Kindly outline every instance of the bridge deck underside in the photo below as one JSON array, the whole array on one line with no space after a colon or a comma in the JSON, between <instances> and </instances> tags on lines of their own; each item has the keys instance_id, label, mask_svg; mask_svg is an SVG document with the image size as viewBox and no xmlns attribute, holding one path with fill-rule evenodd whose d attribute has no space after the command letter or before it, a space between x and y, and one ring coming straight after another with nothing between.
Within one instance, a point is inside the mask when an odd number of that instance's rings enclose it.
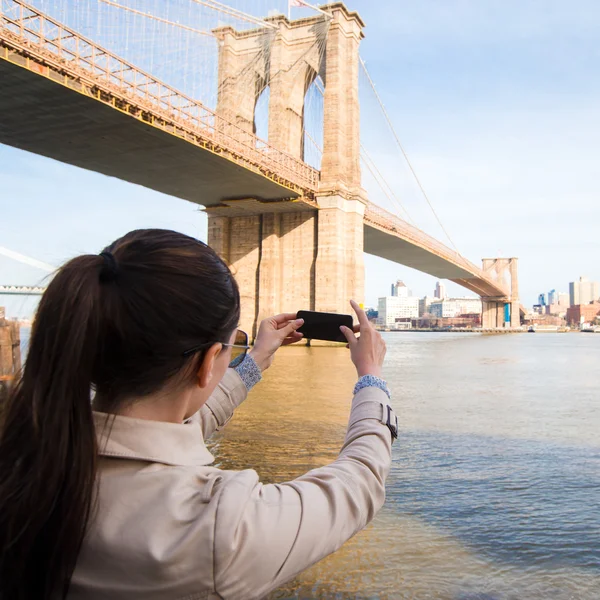
<instances>
[{"instance_id":1,"label":"bridge deck underside","mask_svg":"<svg viewBox=\"0 0 600 600\"><path fill-rule=\"evenodd\" d=\"M469 279L472 274L423 248L400 238L365 224L364 239L364 251L430 274L441 279Z\"/></svg>"},{"instance_id":2,"label":"bridge deck underside","mask_svg":"<svg viewBox=\"0 0 600 600\"><path fill-rule=\"evenodd\" d=\"M120 111L10 62L0 59L0 143L52 158L60 161L147 187L157 191L207 206L217 205L225 199L254 197L263 200L295 198L298 194L260 174L247 169L219 155L136 119Z\"/></svg>"},{"instance_id":3,"label":"bridge deck underside","mask_svg":"<svg viewBox=\"0 0 600 600\"><path fill-rule=\"evenodd\" d=\"M365 222L364 235L364 251L369 254L375 255L429 274L438 278L451 280L482 296L496 296L500 294L497 287L491 285L477 275L451 262L446 258L433 253L429 250L395 235L373 226Z\"/></svg>"}]
</instances>

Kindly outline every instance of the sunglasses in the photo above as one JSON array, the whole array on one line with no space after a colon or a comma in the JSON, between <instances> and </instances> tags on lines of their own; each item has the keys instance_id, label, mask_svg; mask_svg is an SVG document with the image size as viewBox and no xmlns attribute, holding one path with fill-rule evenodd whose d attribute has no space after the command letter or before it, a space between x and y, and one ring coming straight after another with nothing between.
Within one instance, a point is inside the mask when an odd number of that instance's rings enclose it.
<instances>
[{"instance_id":1,"label":"sunglasses","mask_svg":"<svg viewBox=\"0 0 600 600\"><path fill-rule=\"evenodd\" d=\"M232 368L239 366L243 361L247 353L250 348L248 334L243 331L238 329L233 343L222 343L222 347L229 347L232 349L231 356L231 360L229 366ZM183 356L189 356L217 342L206 342L195 346L183 352Z\"/></svg>"}]
</instances>

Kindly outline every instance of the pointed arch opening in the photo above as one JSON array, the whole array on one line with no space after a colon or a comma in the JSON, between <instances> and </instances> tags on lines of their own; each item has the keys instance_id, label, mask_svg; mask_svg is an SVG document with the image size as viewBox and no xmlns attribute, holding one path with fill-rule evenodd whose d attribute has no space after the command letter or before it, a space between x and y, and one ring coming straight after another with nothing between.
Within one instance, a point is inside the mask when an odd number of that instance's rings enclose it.
<instances>
[{"instance_id":1,"label":"pointed arch opening","mask_svg":"<svg viewBox=\"0 0 600 600\"><path fill-rule=\"evenodd\" d=\"M264 141L268 141L269 127L269 114L270 92L270 85L265 85L257 96L254 111L254 116L253 131L256 136Z\"/></svg>"},{"instance_id":2,"label":"pointed arch opening","mask_svg":"<svg viewBox=\"0 0 600 600\"><path fill-rule=\"evenodd\" d=\"M310 69L306 77L306 89L304 97L303 112L303 135L302 160L317 169L320 169L323 150L323 146L324 98L325 86L323 80L319 74Z\"/></svg>"}]
</instances>

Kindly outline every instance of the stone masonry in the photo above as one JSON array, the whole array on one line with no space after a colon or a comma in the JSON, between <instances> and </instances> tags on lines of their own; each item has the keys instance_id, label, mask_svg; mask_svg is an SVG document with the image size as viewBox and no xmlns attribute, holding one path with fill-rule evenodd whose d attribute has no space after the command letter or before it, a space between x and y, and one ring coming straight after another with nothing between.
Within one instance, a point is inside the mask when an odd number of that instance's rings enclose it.
<instances>
[{"instance_id":1,"label":"stone masonry","mask_svg":"<svg viewBox=\"0 0 600 600\"><path fill-rule=\"evenodd\" d=\"M318 74L324 80L324 140L319 191L316 197L316 210L301 212L278 212L230 216L208 210L209 222L208 242L231 266L240 287L242 302L241 326L254 336L259 320L272 314L307 309L348 313L350 297L362 303L364 294L363 225L366 195L361 186L358 89L359 49L364 24L357 13L349 11L342 2L321 7L332 15L331 21L320 16L291 21L281 15L267 19L278 29L264 28L239 32L228 26L214 31L220 40L218 112L247 131L254 131L254 112L260 91L266 84L270 85L269 118L269 143L298 158L303 158L303 119L305 94Z\"/></svg>"}]
</instances>

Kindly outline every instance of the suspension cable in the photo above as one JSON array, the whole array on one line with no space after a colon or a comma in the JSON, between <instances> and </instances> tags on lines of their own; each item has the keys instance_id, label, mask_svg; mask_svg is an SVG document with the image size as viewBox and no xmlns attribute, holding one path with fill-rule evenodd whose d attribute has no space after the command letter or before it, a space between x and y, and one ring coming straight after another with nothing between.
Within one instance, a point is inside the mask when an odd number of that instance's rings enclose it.
<instances>
[{"instance_id":1,"label":"suspension cable","mask_svg":"<svg viewBox=\"0 0 600 600\"><path fill-rule=\"evenodd\" d=\"M406 216L409 222L414 226L416 226L407 209L397 196L377 166L374 160L370 156L363 144L360 144L361 152L361 156L365 164L375 179L390 201L398 207ZM373 169L382 181L378 181L377 176L374 174ZM384 190L384 185L386 186L388 191ZM368 165L371 164L372 168Z\"/></svg>"},{"instance_id":2,"label":"suspension cable","mask_svg":"<svg viewBox=\"0 0 600 600\"><path fill-rule=\"evenodd\" d=\"M363 144L360 144L361 152L361 157L365 165L383 192L391 203L396 205L406 216L409 222L414 226L416 226L408 211L404 205L394 192L392 187L387 181L376 165L375 161L373 161ZM315 86L322 96L324 96L324 89L319 85L318 80L315 80ZM319 147L307 131L306 134L313 143L322 154L323 150Z\"/></svg>"},{"instance_id":3,"label":"suspension cable","mask_svg":"<svg viewBox=\"0 0 600 600\"><path fill-rule=\"evenodd\" d=\"M191 0L194 2L211 9L257 25L274 29L278 29L278 26L243 12L214 0Z\"/></svg>"},{"instance_id":4,"label":"suspension cable","mask_svg":"<svg viewBox=\"0 0 600 600\"><path fill-rule=\"evenodd\" d=\"M371 174L388 200L393 203L393 200L389 193L379 180L376 174L367 160L365 155L361 154L360 157L363 163Z\"/></svg>"},{"instance_id":5,"label":"suspension cable","mask_svg":"<svg viewBox=\"0 0 600 600\"><path fill-rule=\"evenodd\" d=\"M319 152L322 156L323 151L322 147L318 144L306 129L304 131L305 134Z\"/></svg>"},{"instance_id":6,"label":"suspension cable","mask_svg":"<svg viewBox=\"0 0 600 600\"><path fill-rule=\"evenodd\" d=\"M129 12L137 14L150 19L158 21L165 24L183 29L195 33L211 37L216 37L212 32L203 31L175 22L147 13L125 6L111 0L100 0L100 2Z\"/></svg>"},{"instance_id":7,"label":"suspension cable","mask_svg":"<svg viewBox=\"0 0 600 600\"><path fill-rule=\"evenodd\" d=\"M430 208L437 222L448 239L456 252L460 254L455 244L442 223L426 193L419 179L397 134L385 107L376 89L373 81L367 69L363 59L359 57L360 63L378 102L390 129L397 143L422 194Z\"/></svg>"},{"instance_id":8,"label":"suspension cable","mask_svg":"<svg viewBox=\"0 0 600 600\"><path fill-rule=\"evenodd\" d=\"M56 267L38 260L8 249L4 247L0 247L0 255L1 255L19 262L44 271L50 273L56 272Z\"/></svg>"}]
</instances>

